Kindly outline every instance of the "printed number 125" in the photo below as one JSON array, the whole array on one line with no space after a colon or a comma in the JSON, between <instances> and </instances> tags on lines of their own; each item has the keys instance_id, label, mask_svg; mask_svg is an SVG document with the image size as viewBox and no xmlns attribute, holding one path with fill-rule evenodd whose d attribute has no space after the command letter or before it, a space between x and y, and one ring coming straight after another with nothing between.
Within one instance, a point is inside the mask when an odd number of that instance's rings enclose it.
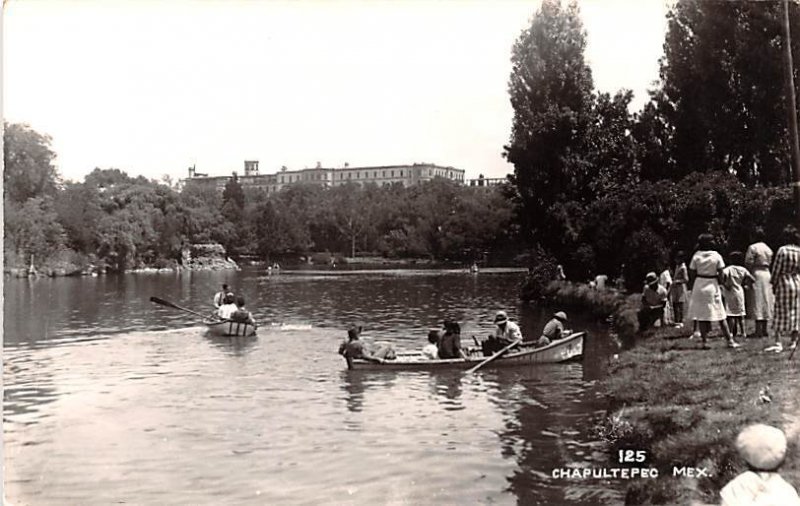
<instances>
[{"instance_id":1,"label":"printed number 125","mask_svg":"<svg viewBox=\"0 0 800 506\"><path fill-rule=\"evenodd\" d=\"M640 463L645 462L647 454L645 450L619 450L618 455L618 461L621 463Z\"/></svg>"}]
</instances>

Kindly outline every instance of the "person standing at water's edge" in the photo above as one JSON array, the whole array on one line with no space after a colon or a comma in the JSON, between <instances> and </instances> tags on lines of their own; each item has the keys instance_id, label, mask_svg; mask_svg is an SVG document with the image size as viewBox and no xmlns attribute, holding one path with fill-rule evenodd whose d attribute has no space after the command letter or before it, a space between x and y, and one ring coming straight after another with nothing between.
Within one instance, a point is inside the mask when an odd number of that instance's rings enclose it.
<instances>
[{"instance_id":1,"label":"person standing at water's edge","mask_svg":"<svg viewBox=\"0 0 800 506\"><path fill-rule=\"evenodd\" d=\"M783 350L781 339L781 334L790 332L792 337L791 348L796 348L800 331L800 235L795 227L790 225L784 229L783 234L784 246L780 247L776 254L771 273L771 279L775 302L773 326L775 334L775 344L765 350L779 352Z\"/></svg>"},{"instance_id":2,"label":"person standing at water's edge","mask_svg":"<svg viewBox=\"0 0 800 506\"><path fill-rule=\"evenodd\" d=\"M703 349L708 349L707 338L712 322L718 322L730 348L737 348L742 346L734 341L727 324L727 314L723 302L720 281L725 264L720 254L713 249L714 237L710 234L701 234L698 238L698 249L693 256L689 266L689 277L692 284L690 307L690 318L697 319L702 341L701 345Z\"/></svg>"},{"instance_id":3,"label":"person standing at water's edge","mask_svg":"<svg viewBox=\"0 0 800 506\"><path fill-rule=\"evenodd\" d=\"M757 241L750 245L746 251L744 265L755 279L751 290L746 291L746 318L755 320L755 332L754 337L767 337L768 320L772 319L772 314L774 303L774 298L772 289L770 268L773 257L773 250L764 241L764 231L759 227L754 230L753 238Z\"/></svg>"}]
</instances>

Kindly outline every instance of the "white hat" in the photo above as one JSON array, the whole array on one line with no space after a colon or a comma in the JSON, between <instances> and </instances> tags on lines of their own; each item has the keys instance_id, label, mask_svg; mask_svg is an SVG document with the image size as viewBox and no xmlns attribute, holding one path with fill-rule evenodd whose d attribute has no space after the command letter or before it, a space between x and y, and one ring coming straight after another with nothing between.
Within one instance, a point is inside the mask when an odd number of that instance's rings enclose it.
<instances>
[{"instance_id":1,"label":"white hat","mask_svg":"<svg viewBox=\"0 0 800 506\"><path fill-rule=\"evenodd\" d=\"M769 471L775 470L783 463L787 449L787 441L783 431L777 428L763 424L754 424L743 429L739 434L736 440L736 447L740 455L749 465L758 470Z\"/></svg>"},{"instance_id":2,"label":"white hat","mask_svg":"<svg viewBox=\"0 0 800 506\"><path fill-rule=\"evenodd\" d=\"M508 319L507 315L505 311L499 311L496 315L494 321L495 324L500 324L505 323Z\"/></svg>"}]
</instances>

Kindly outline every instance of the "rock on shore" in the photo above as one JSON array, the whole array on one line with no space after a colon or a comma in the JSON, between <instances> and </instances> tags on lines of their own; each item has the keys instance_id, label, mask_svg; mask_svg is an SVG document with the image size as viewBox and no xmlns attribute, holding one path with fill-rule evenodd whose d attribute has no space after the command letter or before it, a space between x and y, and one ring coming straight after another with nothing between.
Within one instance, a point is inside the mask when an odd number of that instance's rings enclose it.
<instances>
[{"instance_id":1,"label":"rock on shore","mask_svg":"<svg viewBox=\"0 0 800 506\"><path fill-rule=\"evenodd\" d=\"M182 250L182 268L189 270L215 270L234 269L238 270L239 266L232 260L226 256L223 246L217 243L210 243L208 244L194 244Z\"/></svg>"}]
</instances>

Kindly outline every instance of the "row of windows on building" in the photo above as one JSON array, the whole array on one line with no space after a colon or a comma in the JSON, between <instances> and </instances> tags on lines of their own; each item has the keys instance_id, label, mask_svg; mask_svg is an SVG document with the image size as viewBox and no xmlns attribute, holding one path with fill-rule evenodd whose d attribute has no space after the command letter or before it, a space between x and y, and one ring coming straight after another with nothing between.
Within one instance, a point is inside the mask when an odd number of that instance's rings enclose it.
<instances>
[{"instance_id":1,"label":"row of windows on building","mask_svg":"<svg viewBox=\"0 0 800 506\"><path fill-rule=\"evenodd\" d=\"M290 175L286 176L280 175L280 184L296 182L303 180L310 180L319 181L328 179L325 174L299 174L295 176ZM428 169L428 175L432 177L434 176L451 177L452 173L441 170ZM341 172L337 175L339 180L352 179L354 173L350 172L346 173ZM397 177L404 177L404 170L389 170L389 178L394 178L397 171L399 173ZM387 178L387 170L382 170L380 178ZM370 171L364 171L364 179L370 179ZM372 171L372 179L378 179L378 171ZM355 179L361 179L361 172L355 172ZM459 175L457 179L462 180L464 177ZM335 180L335 174L333 176Z\"/></svg>"}]
</instances>

